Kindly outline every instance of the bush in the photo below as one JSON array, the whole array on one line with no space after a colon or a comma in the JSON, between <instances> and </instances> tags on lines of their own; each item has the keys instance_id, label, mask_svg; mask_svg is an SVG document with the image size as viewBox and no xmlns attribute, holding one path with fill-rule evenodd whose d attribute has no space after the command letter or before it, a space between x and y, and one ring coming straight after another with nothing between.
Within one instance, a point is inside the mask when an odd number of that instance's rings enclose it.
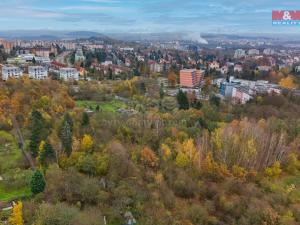
<instances>
[{"instance_id":1,"label":"bush","mask_svg":"<svg viewBox=\"0 0 300 225\"><path fill-rule=\"evenodd\" d=\"M43 203L40 207L37 214L37 217L34 224L45 225L71 225L75 217L79 214L79 210L78 209L71 206L69 206L60 203L56 205L54 205Z\"/></svg>"},{"instance_id":2,"label":"bush","mask_svg":"<svg viewBox=\"0 0 300 225\"><path fill-rule=\"evenodd\" d=\"M75 204L79 202L93 204L97 203L98 199L98 195L101 190L101 185L99 181L95 178L91 178L83 175L79 173L74 169L70 169L65 172L58 168L52 167L47 171L46 180L47 178L47 187L45 192L47 197L53 201L64 201Z\"/></svg>"},{"instance_id":3,"label":"bush","mask_svg":"<svg viewBox=\"0 0 300 225\"><path fill-rule=\"evenodd\" d=\"M286 166L286 171L291 174L296 174L300 167L300 162L299 162L297 154L293 153L292 153L288 156L288 160Z\"/></svg>"},{"instance_id":4,"label":"bush","mask_svg":"<svg viewBox=\"0 0 300 225\"><path fill-rule=\"evenodd\" d=\"M181 178L176 180L174 183L174 191L177 196L184 198L193 198L195 195L196 189L196 185L193 180L189 177L181 177Z\"/></svg>"},{"instance_id":5,"label":"bush","mask_svg":"<svg viewBox=\"0 0 300 225\"><path fill-rule=\"evenodd\" d=\"M188 210L188 217L192 222L194 224L199 224L204 225L208 224L209 216L209 215L206 209L200 205L193 204Z\"/></svg>"},{"instance_id":6,"label":"bush","mask_svg":"<svg viewBox=\"0 0 300 225\"><path fill-rule=\"evenodd\" d=\"M280 167L280 162L278 161L276 161L272 166L265 169L265 174L270 178L274 178L272 179L279 177L279 175L280 175L282 171Z\"/></svg>"}]
</instances>

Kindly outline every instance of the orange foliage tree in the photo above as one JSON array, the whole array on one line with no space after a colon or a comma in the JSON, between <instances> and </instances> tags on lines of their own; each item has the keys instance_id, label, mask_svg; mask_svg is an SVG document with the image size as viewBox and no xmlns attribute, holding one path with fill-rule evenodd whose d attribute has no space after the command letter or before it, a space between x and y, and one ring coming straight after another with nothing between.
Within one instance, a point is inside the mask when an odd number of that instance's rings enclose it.
<instances>
[{"instance_id":1,"label":"orange foliage tree","mask_svg":"<svg viewBox=\"0 0 300 225\"><path fill-rule=\"evenodd\" d=\"M279 83L279 85L285 88L289 89L293 89L297 87L297 85L296 85L294 76L290 75L285 78L282 78Z\"/></svg>"},{"instance_id":2,"label":"orange foliage tree","mask_svg":"<svg viewBox=\"0 0 300 225\"><path fill-rule=\"evenodd\" d=\"M144 165L151 167L156 167L158 163L158 158L154 152L149 147L145 147L141 152L141 160Z\"/></svg>"}]
</instances>

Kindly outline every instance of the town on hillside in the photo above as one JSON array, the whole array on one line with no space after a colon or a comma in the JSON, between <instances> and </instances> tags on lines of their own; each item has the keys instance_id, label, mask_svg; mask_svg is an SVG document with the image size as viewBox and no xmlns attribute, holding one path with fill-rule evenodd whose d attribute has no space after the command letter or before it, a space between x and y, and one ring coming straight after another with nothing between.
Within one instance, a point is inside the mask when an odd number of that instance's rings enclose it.
<instances>
[{"instance_id":1,"label":"town on hillside","mask_svg":"<svg viewBox=\"0 0 300 225\"><path fill-rule=\"evenodd\" d=\"M293 46L285 46L280 42L268 40L254 41L243 38L234 41L225 39L212 39L207 45L191 41L160 41L130 42L126 43L115 40L109 40L98 38L83 39L66 41L58 40L54 41L30 40L0 40L2 81L6 81L10 78L19 78L26 75L31 79L60 79L66 81L91 80L127 80L137 76L146 78L156 76L159 83L163 85L167 95L176 95L179 89L190 95L195 95L196 99L207 98L205 90L210 86L214 86L218 89L213 93L223 100L230 100L234 102L243 104L260 94L280 94L286 89L293 90L295 94L300 94L297 90L297 77L300 73L300 49Z\"/></svg>"},{"instance_id":2,"label":"town on hillside","mask_svg":"<svg viewBox=\"0 0 300 225\"><path fill-rule=\"evenodd\" d=\"M261 0L241 1L225 0L34 0L0 0L0 225L300 225L300 0L279 1Z\"/></svg>"}]
</instances>

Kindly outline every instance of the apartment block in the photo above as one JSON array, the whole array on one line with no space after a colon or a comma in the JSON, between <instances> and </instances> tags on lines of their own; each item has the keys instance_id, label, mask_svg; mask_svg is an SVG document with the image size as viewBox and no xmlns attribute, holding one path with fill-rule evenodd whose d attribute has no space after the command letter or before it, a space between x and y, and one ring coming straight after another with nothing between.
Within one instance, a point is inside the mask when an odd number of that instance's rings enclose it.
<instances>
[{"instance_id":1,"label":"apartment block","mask_svg":"<svg viewBox=\"0 0 300 225\"><path fill-rule=\"evenodd\" d=\"M64 80L79 80L79 73L76 68L61 68L60 71L60 78Z\"/></svg>"},{"instance_id":2,"label":"apartment block","mask_svg":"<svg viewBox=\"0 0 300 225\"><path fill-rule=\"evenodd\" d=\"M201 83L202 82L204 78L204 75L205 71L203 70L189 69L185 69L180 71L180 86L182 87L186 87L191 88L200 87Z\"/></svg>"},{"instance_id":3,"label":"apartment block","mask_svg":"<svg viewBox=\"0 0 300 225\"><path fill-rule=\"evenodd\" d=\"M4 66L2 69L2 79L6 81L7 80L10 78L19 78L24 75L23 74L22 70L18 67L12 66Z\"/></svg>"},{"instance_id":4,"label":"apartment block","mask_svg":"<svg viewBox=\"0 0 300 225\"><path fill-rule=\"evenodd\" d=\"M46 68L42 66L29 66L28 69L28 73L30 78L32 79L36 79L40 80L45 79L48 77L48 72Z\"/></svg>"}]
</instances>

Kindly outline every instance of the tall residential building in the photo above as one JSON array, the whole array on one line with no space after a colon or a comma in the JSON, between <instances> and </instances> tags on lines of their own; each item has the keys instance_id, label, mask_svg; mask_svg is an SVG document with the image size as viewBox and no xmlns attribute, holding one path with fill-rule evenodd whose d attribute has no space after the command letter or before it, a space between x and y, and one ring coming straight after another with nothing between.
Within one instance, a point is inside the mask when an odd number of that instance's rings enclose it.
<instances>
[{"instance_id":1,"label":"tall residential building","mask_svg":"<svg viewBox=\"0 0 300 225\"><path fill-rule=\"evenodd\" d=\"M67 43L63 43L62 46L64 47L68 50L74 50L76 48L76 44L71 42L65 42Z\"/></svg>"},{"instance_id":2,"label":"tall residential building","mask_svg":"<svg viewBox=\"0 0 300 225\"><path fill-rule=\"evenodd\" d=\"M84 56L82 48L78 48L75 54L75 60L76 62L80 61L84 61L85 60L85 56Z\"/></svg>"},{"instance_id":3,"label":"tall residential building","mask_svg":"<svg viewBox=\"0 0 300 225\"><path fill-rule=\"evenodd\" d=\"M60 71L60 78L64 80L79 80L79 73L76 68L61 68Z\"/></svg>"},{"instance_id":4,"label":"tall residential building","mask_svg":"<svg viewBox=\"0 0 300 225\"><path fill-rule=\"evenodd\" d=\"M192 88L199 87L204 78L204 75L205 71L203 70L189 69L185 69L180 71L180 85L181 87L185 87Z\"/></svg>"},{"instance_id":5,"label":"tall residential building","mask_svg":"<svg viewBox=\"0 0 300 225\"><path fill-rule=\"evenodd\" d=\"M238 50L235 50L234 58L238 59L244 57L245 57L246 53L245 50L241 49L236 49Z\"/></svg>"},{"instance_id":6,"label":"tall residential building","mask_svg":"<svg viewBox=\"0 0 300 225\"><path fill-rule=\"evenodd\" d=\"M147 64L149 64L149 67L151 72L155 72L159 73L163 71L164 67L163 69L164 65L162 64L160 64L154 61L151 61Z\"/></svg>"},{"instance_id":7,"label":"tall residential building","mask_svg":"<svg viewBox=\"0 0 300 225\"><path fill-rule=\"evenodd\" d=\"M46 68L42 66L29 66L28 69L29 77L33 79L37 79L39 80L46 79L48 76L48 72Z\"/></svg>"},{"instance_id":8,"label":"tall residential building","mask_svg":"<svg viewBox=\"0 0 300 225\"><path fill-rule=\"evenodd\" d=\"M274 55L275 53L274 49L268 48L266 49L264 49L263 54L268 55Z\"/></svg>"},{"instance_id":9,"label":"tall residential building","mask_svg":"<svg viewBox=\"0 0 300 225\"><path fill-rule=\"evenodd\" d=\"M49 48L35 48L37 49L33 49L33 54L34 52L36 56L45 57L47 57L48 59L50 52L51 49Z\"/></svg>"},{"instance_id":10,"label":"tall residential building","mask_svg":"<svg viewBox=\"0 0 300 225\"><path fill-rule=\"evenodd\" d=\"M23 76L23 74L22 70L18 67L13 66L9 67L11 66L4 66L2 69L2 79L6 81L7 80L11 77L12 78L21 78L19 77Z\"/></svg>"},{"instance_id":11,"label":"tall residential building","mask_svg":"<svg viewBox=\"0 0 300 225\"><path fill-rule=\"evenodd\" d=\"M14 42L4 40L0 40L0 45L3 45L3 47L6 53L10 53L14 46Z\"/></svg>"},{"instance_id":12,"label":"tall residential building","mask_svg":"<svg viewBox=\"0 0 300 225\"><path fill-rule=\"evenodd\" d=\"M259 50L255 49L251 49L248 51L248 55L259 55L260 51L259 53Z\"/></svg>"}]
</instances>

